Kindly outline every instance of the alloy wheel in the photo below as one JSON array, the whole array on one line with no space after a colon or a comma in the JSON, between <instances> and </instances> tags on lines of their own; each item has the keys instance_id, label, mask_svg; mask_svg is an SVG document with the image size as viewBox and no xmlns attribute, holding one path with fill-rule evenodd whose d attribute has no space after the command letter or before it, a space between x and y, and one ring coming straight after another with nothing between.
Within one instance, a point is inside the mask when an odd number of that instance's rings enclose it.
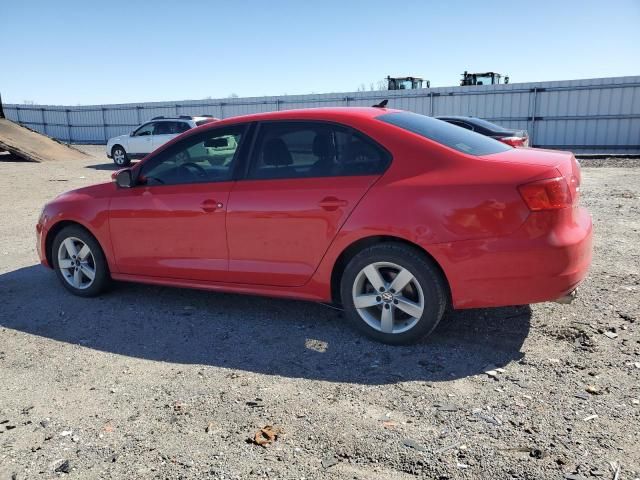
<instances>
[{"instance_id":1,"label":"alloy wheel","mask_svg":"<svg viewBox=\"0 0 640 480\"><path fill-rule=\"evenodd\" d=\"M353 301L356 311L365 322L374 329L383 333L396 334L406 332L415 326L423 315L425 303L423 291L417 279L408 269L391 262L376 262L370 264L361 270L356 277L352 291Z\"/></svg>"},{"instance_id":2,"label":"alloy wheel","mask_svg":"<svg viewBox=\"0 0 640 480\"><path fill-rule=\"evenodd\" d=\"M126 156L124 150L120 149L116 149L113 153L113 157L114 161L117 165L124 165L126 160Z\"/></svg>"},{"instance_id":3,"label":"alloy wheel","mask_svg":"<svg viewBox=\"0 0 640 480\"><path fill-rule=\"evenodd\" d=\"M77 289L85 289L91 286L94 282L96 271L96 266L95 259L88 245L81 240L75 237L67 237L60 245L58 252L58 268L67 282L73 287Z\"/></svg>"}]
</instances>

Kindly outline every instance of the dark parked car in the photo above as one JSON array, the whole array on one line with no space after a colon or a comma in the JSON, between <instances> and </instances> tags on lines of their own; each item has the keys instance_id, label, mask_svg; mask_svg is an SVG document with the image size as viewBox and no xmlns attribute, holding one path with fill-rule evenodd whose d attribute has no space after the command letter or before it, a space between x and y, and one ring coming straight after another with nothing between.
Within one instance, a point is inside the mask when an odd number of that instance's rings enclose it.
<instances>
[{"instance_id":1,"label":"dark parked car","mask_svg":"<svg viewBox=\"0 0 640 480\"><path fill-rule=\"evenodd\" d=\"M498 140L514 147L529 147L529 139L527 131L523 130L519 130L509 129L480 118L463 116L442 116L437 118L444 121Z\"/></svg>"}]
</instances>

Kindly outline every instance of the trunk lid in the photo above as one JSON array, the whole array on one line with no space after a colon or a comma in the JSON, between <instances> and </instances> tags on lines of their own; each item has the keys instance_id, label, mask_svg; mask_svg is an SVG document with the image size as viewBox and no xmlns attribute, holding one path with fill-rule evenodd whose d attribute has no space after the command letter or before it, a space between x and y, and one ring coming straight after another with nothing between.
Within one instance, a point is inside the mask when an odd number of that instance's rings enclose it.
<instances>
[{"instance_id":1,"label":"trunk lid","mask_svg":"<svg viewBox=\"0 0 640 480\"><path fill-rule=\"evenodd\" d=\"M580 191L581 173L580 166L572 152L529 148L515 148L508 151L481 157L484 159L508 163L519 163L531 165L538 165L542 167L548 167L548 171L547 178L562 176L566 181L571 193L574 205L578 202Z\"/></svg>"}]
</instances>

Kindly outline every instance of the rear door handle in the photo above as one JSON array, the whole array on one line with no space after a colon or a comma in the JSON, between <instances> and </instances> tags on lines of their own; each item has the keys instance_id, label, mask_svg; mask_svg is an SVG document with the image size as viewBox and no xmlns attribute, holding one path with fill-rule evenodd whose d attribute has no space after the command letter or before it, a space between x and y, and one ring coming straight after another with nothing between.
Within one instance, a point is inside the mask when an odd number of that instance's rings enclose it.
<instances>
[{"instance_id":1,"label":"rear door handle","mask_svg":"<svg viewBox=\"0 0 640 480\"><path fill-rule=\"evenodd\" d=\"M341 207L344 207L348 205L348 202L345 200L339 199L335 197L331 196L325 198L319 202L319 206L324 209L328 211L334 211Z\"/></svg>"},{"instance_id":2,"label":"rear door handle","mask_svg":"<svg viewBox=\"0 0 640 480\"><path fill-rule=\"evenodd\" d=\"M202 202L201 207L203 211L208 212L213 212L223 207L222 203L212 199L207 199Z\"/></svg>"}]
</instances>

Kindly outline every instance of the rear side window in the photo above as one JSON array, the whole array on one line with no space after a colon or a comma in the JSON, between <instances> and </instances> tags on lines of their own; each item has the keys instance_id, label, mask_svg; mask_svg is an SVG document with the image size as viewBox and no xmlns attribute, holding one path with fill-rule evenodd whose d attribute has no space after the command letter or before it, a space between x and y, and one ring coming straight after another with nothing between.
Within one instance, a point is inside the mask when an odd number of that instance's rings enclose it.
<instances>
[{"instance_id":1,"label":"rear side window","mask_svg":"<svg viewBox=\"0 0 640 480\"><path fill-rule=\"evenodd\" d=\"M190 125L186 122L174 122L174 132L172 133L178 134L182 133L190 129Z\"/></svg>"},{"instance_id":2,"label":"rear side window","mask_svg":"<svg viewBox=\"0 0 640 480\"><path fill-rule=\"evenodd\" d=\"M407 130L446 146L467 154L478 156L492 154L511 150L512 147L493 139L471 131L460 128L446 122L429 117L409 112L394 112L378 116L376 119Z\"/></svg>"},{"instance_id":3,"label":"rear side window","mask_svg":"<svg viewBox=\"0 0 640 480\"><path fill-rule=\"evenodd\" d=\"M163 121L159 122L156 122L154 133L154 135L173 135L181 133L189 129L189 125L185 122L169 121Z\"/></svg>"},{"instance_id":4,"label":"rear side window","mask_svg":"<svg viewBox=\"0 0 640 480\"><path fill-rule=\"evenodd\" d=\"M387 152L362 135L342 126L318 122L274 122L261 125L249 172L249 179L260 179L303 178L381 174L387 167L391 158Z\"/></svg>"}]
</instances>

